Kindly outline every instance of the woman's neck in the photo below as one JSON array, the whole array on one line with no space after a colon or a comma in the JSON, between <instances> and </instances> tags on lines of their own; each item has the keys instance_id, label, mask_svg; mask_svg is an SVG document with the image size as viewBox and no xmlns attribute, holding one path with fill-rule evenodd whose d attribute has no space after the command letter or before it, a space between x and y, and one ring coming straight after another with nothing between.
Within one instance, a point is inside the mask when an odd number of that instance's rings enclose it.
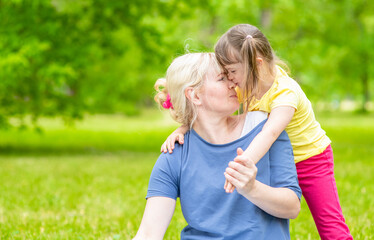
<instances>
[{"instance_id":1,"label":"woman's neck","mask_svg":"<svg viewBox=\"0 0 374 240\"><path fill-rule=\"evenodd\" d=\"M244 124L245 116L229 116L223 117L211 116L207 116L207 113L205 117L203 113L199 114L192 128L205 140L213 144L223 144L231 142L239 138L241 134Z\"/></svg>"}]
</instances>

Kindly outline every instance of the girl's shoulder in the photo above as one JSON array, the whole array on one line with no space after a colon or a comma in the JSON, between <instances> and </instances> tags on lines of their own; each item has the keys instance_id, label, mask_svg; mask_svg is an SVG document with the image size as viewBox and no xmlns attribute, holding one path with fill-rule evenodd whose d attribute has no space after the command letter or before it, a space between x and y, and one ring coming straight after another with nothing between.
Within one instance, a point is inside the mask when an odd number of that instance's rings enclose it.
<instances>
[{"instance_id":1,"label":"girl's shoulder","mask_svg":"<svg viewBox=\"0 0 374 240\"><path fill-rule=\"evenodd\" d=\"M300 90L300 86L293 78L289 77L289 76L281 67L277 66L277 73L275 81L276 83L276 88L273 90L278 91L282 91L287 89L295 91L299 91Z\"/></svg>"}]
</instances>

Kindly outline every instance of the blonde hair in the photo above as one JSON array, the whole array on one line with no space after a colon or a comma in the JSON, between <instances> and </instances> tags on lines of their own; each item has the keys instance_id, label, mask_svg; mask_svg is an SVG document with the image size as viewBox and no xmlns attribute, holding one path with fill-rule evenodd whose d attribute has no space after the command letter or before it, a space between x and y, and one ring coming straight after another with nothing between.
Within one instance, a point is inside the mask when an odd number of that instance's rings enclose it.
<instances>
[{"instance_id":1,"label":"blonde hair","mask_svg":"<svg viewBox=\"0 0 374 240\"><path fill-rule=\"evenodd\" d=\"M262 32L255 26L248 24L239 24L229 29L218 41L215 46L215 54L220 65L224 68L224 66L240 62L244 64L245 83L242 89L243 102L244 112L247 112L249 106L254 98L255 94L258 92L259 78L259 72L256 60L257 57L262 57L266 62L268 64L270 73L275 76L274 70L277 63L287 68L286 64L279 59L275 54L268 40Z\"/></svg>"},{"instance_id":2,"label":"blonde hair","mask_svg":"<svg viewBox=\"0 0 374 240\"><path fill-rule=\"evenodd\" d=\"M171 102L173 107L169 109L170 114L174 120L184 125L191 127L197 116L196 106L186 97L185 90L189 87L193 87L193 94L200 90L204 83L204 81L209 70L214 69L221 73L221 69L217 61L214 53L188 53L173 60L166 73L166 78L162 78L157 80L154 86L157 92L154 98L157 103L161 106L163 105L167 98L168 93L170 96Z\"/></svg>"}]
</instances>

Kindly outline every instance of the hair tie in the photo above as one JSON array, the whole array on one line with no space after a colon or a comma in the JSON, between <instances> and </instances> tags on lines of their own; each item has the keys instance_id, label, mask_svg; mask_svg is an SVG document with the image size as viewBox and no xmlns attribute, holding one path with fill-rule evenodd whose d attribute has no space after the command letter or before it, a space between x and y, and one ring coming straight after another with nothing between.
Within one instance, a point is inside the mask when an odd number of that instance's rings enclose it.
<instances>
[{"instance_id":1,"label":"hair tie","mask_svg":"<svg viewBox=\"0 0 374 240\"><path fill-rule=\"evenodd\" d=\"M254 38L250 35L247 35L245 39L252 39Z\"/></svg>"},{"instance_id":2,"label":"hair tie","mask_svg":"<svg viewBox=\"0 0 374 240\"><path fill-rule=\"evenodd\" d=\"M172 105L170 96L171 95L167 94L167 98L165 102L162 104L163 108L167 109L172 108L173 110L173 105Z\"/></svg>"}]
</instances>

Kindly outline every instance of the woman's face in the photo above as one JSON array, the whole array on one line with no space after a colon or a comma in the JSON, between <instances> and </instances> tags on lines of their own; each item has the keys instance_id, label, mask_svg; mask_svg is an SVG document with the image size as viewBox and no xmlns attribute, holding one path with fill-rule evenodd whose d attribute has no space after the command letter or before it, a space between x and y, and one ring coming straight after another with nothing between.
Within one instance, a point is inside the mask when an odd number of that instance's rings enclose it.
<instances>
[{"instance_id":1,"label":"woman's face","mask_svg":"<svg viewBox=\"0 0 374 240\"><path fill-rule=\"evenodd\" d=\"M239 109L239 103L236 91L235 90L236 84L232 81L228 80L227 76L225 74L212 69L208 73L200 94L202 104L205 110L216 112L221 112L227 114L231 114Z\"/></svg>"},{"instance_id":2,"label":"woman's face","mask_svg":"<svg viewBox=\"0 0 374 240\"><path fill-rule=\"evenodd\" d=\"M232 81L240 87L238 88L243 88L245 81L244 71L244 67L242 63L235 63L233 64L227 65L226 64L225 69L227 72L227 76L230 81Z\"/></svg>"}]
</instances>

